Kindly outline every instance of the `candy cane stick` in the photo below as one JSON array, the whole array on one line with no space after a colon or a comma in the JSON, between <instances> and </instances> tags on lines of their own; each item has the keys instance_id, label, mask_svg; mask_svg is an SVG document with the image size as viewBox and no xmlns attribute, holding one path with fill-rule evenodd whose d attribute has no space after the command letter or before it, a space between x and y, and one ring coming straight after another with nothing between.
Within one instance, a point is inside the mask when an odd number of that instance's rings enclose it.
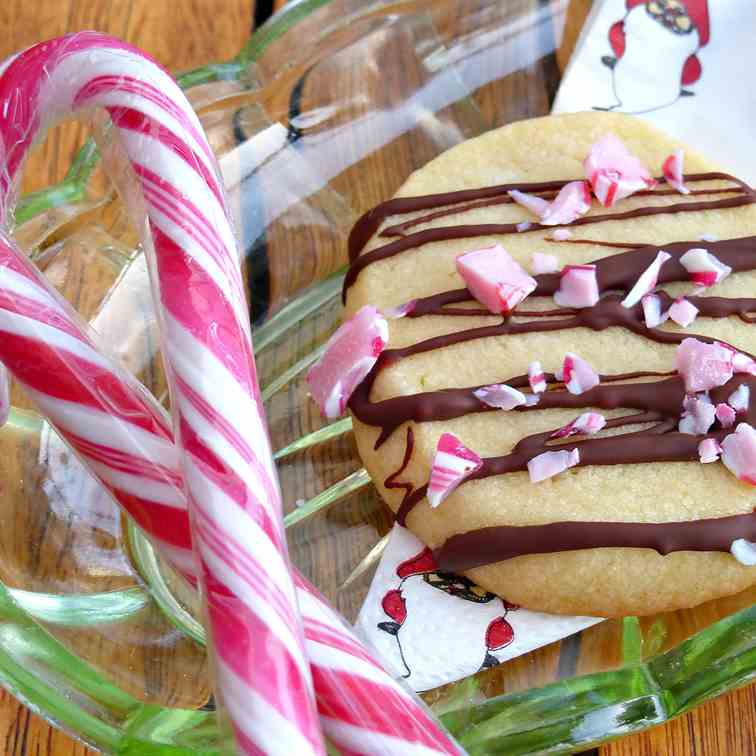
<instances>
[{"instance_id":1,"label":"candy cane stick","mask_svg":"<svg viewBox=\"0 0 756 756\"><path fill-rule=\"evenodd\" d=\"M457 753L458 749L418 702L391 679L371 658L336 615L302 579L298 579L297 588L306 621L307 651L311 655L321 715L329 736L343 749L363 753ZM36 313L42 325L51 326L42 315L46 314L54 329L63 324L62 332L70 341L58 346L64 353L62 359L53 359L57 372L71 372L70 352L77 350L76 328L79 324L68 308L31 272L31 277L50 298L42 312ZM147 516L138 519L145 530L154 537L154 527L161 522L148 503L121 496L120 501L134 516L145 510ZM104 406L119 406L121 388L118 382L118 369L112 363L109 381L100 382L94 395L103 397ZM166 437L165 424L159 407L148 408L145 413L148 420L147 427L161 441ZM167 558L186 566L190 546L188 539L168 551ZM151 452L159 457L155 464L158 471L170 470L176 458L169 452L162 458L154 447ZM112 428L118 438L131 435L126 421L118 417ZM70 420L75 430L85 430L91 424L81 417ZM140 426L139 410L133 405L129 410L128 421ZM50 352L35 352L37 367L45 370L45 359ZM11 250L11 261L29 266L17 250ZM13 305L19 301L10 296L5 303L7 316L13 315ZM70 441L76 438L76 433L67 432L66 423L56 423ZM91 369L86 369L80 374L73 370L73 382L91 374ZM105 466L101 464L94 471L106 483ZM46 409L53 414L60 407L50 400ZM138 459L139 465L146 466L149 480L149 459ZM174 532L188 534L188 528L177 527ZM79 334L77 340L87 344L87 336ZM13 355L3 354L0 339L0 357L5 359ZM94 468L90 458L84 454L84 461ZM123 382L127 388L134 382L127 378ZM76 428L76 419L83 420L82 427ZM178 505L177 509L186 518L185 510ZM17 155L16 168L24 157Z\"/></svg>"},{"instance_id":2,"label":"candy cane stick","mask_svg":"<svg viewBox=\"0 0 756 756\"><path fill-rule=\"evenodd\" d=\"M0 127L8 175L0 176L0 190L4 195L40 125L84 108L101 107L107 111L138 180L149 220L150 235L144 234L145 247L153 246L163 326L164 356L172 389L175 426L188 501L196 519L194 539L215 653L217 692L230 714L239 753L324 753L281 520L280 499L256 381L245 299L235 242L214 160L199 123L180 89L159 66L128 45L96 33L82 33L34 46L14 59L0 78L0 101L12 117ZM48 397L34 397L45 412ZM241 554L247 558L243 570L238 559Z\"/></svg>"}]
</instances>

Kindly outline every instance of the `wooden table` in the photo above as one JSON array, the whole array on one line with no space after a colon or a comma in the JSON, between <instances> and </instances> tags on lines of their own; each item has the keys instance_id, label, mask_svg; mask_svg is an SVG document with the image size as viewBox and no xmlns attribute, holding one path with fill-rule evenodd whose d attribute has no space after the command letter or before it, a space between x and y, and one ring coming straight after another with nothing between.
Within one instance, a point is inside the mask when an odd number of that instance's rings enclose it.
<instances>
[{"instance_id":1,"label":"wooden table","mask_svg":"<svg viewBox=\"0 0 756 756\"><path fill-rule=\"evenodd\" d=\"M144 48L170 69L181 70L212 60L221 60L240 47L246 38L253 23L253 0L55 0L4 0L0 5L0 58L33 42L73 30L92 28L112 33ZM598 749L599 756L756 756L756 686L752 685L716 700L667 725L621 740ZM5 692L0 690L0 749L9 756L87 756L95 753L48 725ZM34 176L26 176L33 186L43 186L60 177L70 155L71 145L64 139L52 139L45 149L46 160L34 162ZM568 36L572 37L579 29L591 0L572 0ZM258 5L258 15L272 5L280 6L284 0L268 1ZM567 44L560 54L560 63L570 51Z\"/></svg>"}]
</instances>

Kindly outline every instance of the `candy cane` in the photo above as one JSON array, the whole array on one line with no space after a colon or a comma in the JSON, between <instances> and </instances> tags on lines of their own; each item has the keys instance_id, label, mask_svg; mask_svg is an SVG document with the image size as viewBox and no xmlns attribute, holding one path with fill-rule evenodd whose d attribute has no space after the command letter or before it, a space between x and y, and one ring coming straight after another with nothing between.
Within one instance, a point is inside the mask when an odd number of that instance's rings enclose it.
<instances>
[{"instance_id":1,"label":"candy cane","mask_svg":"<svg viewBox=\"0 0 756 756\"><path fill-rule=\"evenodd\" d=\"M419 703L380 668L335 614L302 578L297 578L297 591L305 620L305 633L318 696L318 707L327 732L337 745L350 752L371 753L459 753L458 748ZM56 328L56 338L64 335L71 341L57 345L65 356L44 349L34 357L41 374L51 363L62 374L76 380L88 377L92 370L74 371L68 355L76 352L77 341L93 347L66 305L50 291L17 250L10 249L10 262L27 266L29 276L48 297L45 309L38 313L40 326ZM236 736L242 747L274 749L279 745L267 739L261 744L249 743L250 737L260 737L251 726L245 685L233 669L224 670L226 685L221 692L224 702L243 726ZM111 424L117 436L126 440L133 435L129 423L163 441L169 432L159 407L152 406L147 396L146 407L129 406L128 418L115 418ZM94 395L103 398L103 407L116 407L118 399L131 388L139 398L145 399L131 379L105 358L100 358L100 368L110 368L108 380L99 384ZM214 547L236 560L239 573L254 576L258 566L246 550L234 551L241 545L232 537L224 544L215 543L216 533L201 519L199 528L205 528L210 548ZM190 551L185 503L182 499L176 506L177 521L183 520L183 527L172 528L178 542L169 548L157 541L170 560L186 568ZM111 490L133 516L143 514L139 524L155 539L162 513L149 502L118 495L118 489L110 485ZM176 455L163 454L156 465L159 470L172 471L177 478ZM94 463L86 453L80 452L85 462L107 484L107 465ZM3 307L8 317L25 315L14 311L20 300L11 293ZM227 592L217 590L215 612L227 609L230 597ZM50 395L45 410L53 417L60 409L59 397ZM60 419L55 423L71 443L76 437ZM152 458L148 455L137 460L147 471ZM5 354L0 339L0 357L4 361L13 355ZM40 343L46 344L46 334L38 333ZM15 169L24 155L15 154ZM70 403L75 405L78 398L74 393ZM267 722L268 731L272 733L273 723ZM0 82L0 93L6 82Z\"/></svg>"},{"instance_id":2,"label":"candy cane","mask_svg":"<svg viewBox=\"0 0 756 756\"><path fill-rule=\"evenodd\" d=\"M217 693L229 712L238 750L244 753L324 753L293 583L290 575L277 486L254 369L247 311L235 240L213 156L197 118L177 85L158 65L130 46L99 33L76 34L31 47L10 63L0 79L0 101L9 117L0 128L7 174L0 176L0 190L4 196L40 126L84 108L105 108L140 186L151 229L142 238L146 248L153 248L162 318L163 352L172 389L175 429L185 489L196 522L193 535L215 651ZM70 413L85 425L87 407L49 392L34 398L44 412ZM90 424L97 432L106 433L102 416ZM80 354L87 367L95 363L90 349ZM124 418L133 407L116 406ZM92 454L100 453L97 436ZM44 303L29 301L30 309Z\"/></svg>"}]
</instances>

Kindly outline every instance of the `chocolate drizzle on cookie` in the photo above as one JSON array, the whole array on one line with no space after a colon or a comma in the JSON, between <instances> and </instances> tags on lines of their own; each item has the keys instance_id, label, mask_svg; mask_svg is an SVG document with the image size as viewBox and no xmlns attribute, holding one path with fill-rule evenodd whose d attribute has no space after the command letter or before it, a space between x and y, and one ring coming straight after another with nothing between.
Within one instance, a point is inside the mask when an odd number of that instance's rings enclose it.
<instances>
[{"instance_id":1,"label":"chocolate drizzle on cookie","mask_svg":"<svg viewBox=\"0 0 756 756\"><path fill-rule=\"evenodd\" d=\"M349 400L349 408L359 421L381 429L374 448L378 449L403 423L448 420L472 413L495 411L473 395L480 386L439 390L371 402L371 389L381 371L408 357L480 338L578 328L598 331L617 326L659 343L676 344L689 337L712 343L713 339L689 332L681 333L646 327L640 304L626 309L618 292L627 292L657 255L660 246L580 240L575 241L627 250L595 261L601 299L593 306L581 309L519 310L495 323L437 336L400 349L384 350L373 369ZM627 432L612 436L553 442L551 430L522 438L507 455L484 459L482 466L468 481L527 469L527 462L544 451L563 448L580 450L579 466L698 460L698 445L705 437L720 441L732 431L717 426L705 436L681 433L677 430L686 391L681 377L671 374L641 372L602 377L601 384L579 395L570 394L552 374L545 377L550 386L536 405L518 407L515 411L529 412L552 408L623 408L636 411L608 420L606 428L628 428ZM526 554L603 547L652 548L663 554L681 550L728 551L736 538L756 539L756 513L680 524L572 522L533 526L506 526L486 528L452 537L435 552L442 569L461 570ZM387 201L359 219L350 237L350 267L345 280L345 292L366 266L430 242L518 232L517 224L456 225L406 233L416 225L467 210L510 202L507 192L514 188L551 197L566 181L525 183ZM732 181L733 188L696 190L695 195L730 193L726 198L639 207L629 211L581 217L571 226L665 214L740 207L756 202L756 193L739 179L723 173L686 174L685 182ZM408 317L496 317L486 310L464 306L475 301L466 289L457 289L418 299ZM756 321L756 298L689 296L701 317L718 318L737 316L747 323ZM735 272L756 270L756 236L705 243L706 248ZM410 462L414 438L409 427L403 466L385 482L387 487L402 487L406 492L396 516L401 524L425 495L427 487L414 488L394 481ZM689 280L687 272L678 260L688 250L703 244L699 241L682 241L662 246L672 257L662 268L658 284ZM388 217L425 210L433 212L384 228L378 236L400 238L361 255L360 251ZM741 385L747 385L756 398L756 377L739 373L723 386L710 391L713 403L723 402ZM559 274L536 275L537 287L532 296L551 296L559 287ZM527 375L501 379L512 388L528 387ZM756 426L756 409L750 408L740 419ZM673 302L666 292L657 292L665 309ZM548 228L536 223L527 232ZM651 195L669 193L660 190L640 193Z\"/></svg>"}]
</instances>

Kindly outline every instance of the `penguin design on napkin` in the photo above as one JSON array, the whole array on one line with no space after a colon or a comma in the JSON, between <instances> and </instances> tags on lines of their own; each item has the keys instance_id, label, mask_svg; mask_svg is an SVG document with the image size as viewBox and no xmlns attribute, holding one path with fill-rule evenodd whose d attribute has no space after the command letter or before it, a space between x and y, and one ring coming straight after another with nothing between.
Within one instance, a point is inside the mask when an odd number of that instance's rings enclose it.
<instances>
[{"instance_id":1,"label":"penguin design on napkin","mask_svg":"<svg viewBox=\"0 0 756 756\"><path fill-rule=\"evenodd\" d=\"M445 664L451 662L465 676L498 664L499 660L494 654L514 642L515 632L505 616L518 607L481 588L465 577L437 570L430 548L425 549L399 565L396 570L399 586L385 593L381 602L382 609L389 619L378 624L378 629L395 636L404 672L401 676L412 679L413 687L424 689L422 681L415 678L429 668L433 670L433 655L441 649L454 659L444 659ZM459 613L458 602L469 602L463 613Z\"/></svg>"},{"instance_id":2,"label":"penguin design on napkin","mask_svg":"<svg viewBox=\"0 0 756 756\"><path fill-rule=\"evenodd\" d=\"M599 110L615 110L635 114L648 112L669 106L682 97L695 95L690 88L702 76L702 65L698 56L699 50L709 42L710 30L708 0L626 0L626 16L611 26L608 36L613 55L603 56L602 61L611 71L615 102L607 107L595 107Z\"/></svg>"}]
</instances>

